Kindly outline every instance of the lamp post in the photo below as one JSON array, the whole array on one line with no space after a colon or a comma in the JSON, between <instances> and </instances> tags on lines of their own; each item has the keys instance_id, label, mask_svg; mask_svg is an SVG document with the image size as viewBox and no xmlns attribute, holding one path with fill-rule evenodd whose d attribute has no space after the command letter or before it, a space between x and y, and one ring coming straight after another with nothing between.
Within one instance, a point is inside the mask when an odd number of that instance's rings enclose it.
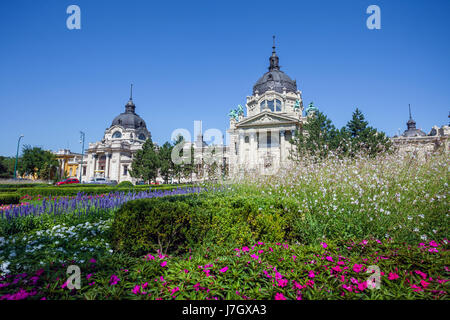
<instances>
[{"instance_id":1,"label":"lamp post","mask_svg":"<svg viewBox=\"0 0 450 320\"><path fill-rule=\"evenodd\" d=\"M20 136L18 140L17 149L15 162L14 173L14 180L16 179L16 175L17 165L18 160L19 146L21 138L25 137L24 136L23 134L21 135Z\"/></svg>"},{"instance_id":2,"label":"lamp post","mask_svg":"<svg viewBox=\"0 0 450 320\"><path fill-rule=\"evenodd\" d=\"M80 164L80 171L79 176L80 176L79 180L81 184L82 181L82 177L83 163L84 150L85 134L85 133L81 131L80 132L80 143L82 143L81 163Z\"/></svg>"}]
</instances>

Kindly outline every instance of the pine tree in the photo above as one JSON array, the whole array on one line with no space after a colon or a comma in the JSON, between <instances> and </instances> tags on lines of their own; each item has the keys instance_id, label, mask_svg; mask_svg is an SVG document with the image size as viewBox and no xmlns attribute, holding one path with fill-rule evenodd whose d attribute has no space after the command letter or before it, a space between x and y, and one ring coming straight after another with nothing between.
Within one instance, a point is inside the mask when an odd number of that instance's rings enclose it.
<instances>
[{"instance_id":1,"label":"pine tree","mask_svg":"<svg viewBox=\"0 0 450 320\"><path fill-rule=\"evenodd\" d=\"M390 141L383 132L379 132L374 128L369 126L362 112L358 108L352 113L352 118L342 130L343 134L348 142L349 147L347 153L351 156L361 152L373 156L379 153L390 150L391 145Z\"/></svg>"},{"instance_id":2,"label":"pine tree","mask_svg":"<svg viewBox=\"0 0 450 320\"><path fill-rule=\"evenodd\" d=\"M169 142L165 142L159 149L158 153L160 161L160 174L166 184L169 180L173 175L174 171L174 163L172 162L171 155L173 148L173 147Z\"/></svg>"},{"instance_id":3,"label":"pine tree","mask_svg":"<svg viewBox=\"0 0 450 320\"><path fill-rule=\"evenodd\" d=\"M131 166L130 173L131 177L142 179L150 184L150 182L156 179L161 162L155 146L151 138L148 138L143 145L141 150L138 150L136 153Z\"/></svg>"}]
</instances>

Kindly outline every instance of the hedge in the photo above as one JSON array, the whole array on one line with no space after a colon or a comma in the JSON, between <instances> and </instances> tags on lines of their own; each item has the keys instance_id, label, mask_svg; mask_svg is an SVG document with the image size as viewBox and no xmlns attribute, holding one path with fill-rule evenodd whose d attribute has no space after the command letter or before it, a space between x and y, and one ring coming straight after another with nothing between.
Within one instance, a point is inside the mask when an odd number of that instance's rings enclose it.
<instances>
[{"instance_id":1,"label":"hedge","mask_svg":"<svg viewBox=\"0 0 450 320\"><path fill-rule=\"evenodd\" d=\"M14 204L18 204L20 201L20 195L16 193L0 193L0 205Z\"/></svg>"},{"instance_id":2,"label":"hedge","mask_svg":"<svg viewBox=\"0 0 450 320\"><path fill-rule=\"evenodd\" d=\"M23 188L15 191L22 196L26 195L33 196L41 195L42 196L75 196L79 193L89 194L87 195L105 194L113 192L135 192L151 190L172 190L177 188L180 186L171 186L155 188L152 186L146 186L142 188L132 187L134 188L122 187L117 187L105 186L101 187L83 186L66 188L57 187L35 188Z\"/></svg>"},{"instance_id":3,"label":"hedge","mask_svg":"<svg viewBox=\"0 0 450 320\"><path fill-rule=\"evenodd\" d=\"M52 185L40 183L30 183L22 184L16 183L18 184L0 184L0 192L13 192L17 190L22 188L41 187L48 187Z\"/></svg>"},{"instance_id":4,"label":"hedge","mask_svg":"<svg viewBox=\"0 0 450 320\"><path fill-rule=\"evenodd\" d=\"M255 241L278 242L297 240L298 232L293 226L298 218L297 210L288 212L284 209L287 204L268 197L257 197L249 198L241 196L226 196L218 194L202 194L179 197L168 197L153 199L143 199L130 201L117 211L114 218L112 230L113 243L117 251L122 251L132 255L142 254L162 248L165 253L173 253L191 248L212 244L227 247L241 246Z\"/></svg>"}]
</instances>

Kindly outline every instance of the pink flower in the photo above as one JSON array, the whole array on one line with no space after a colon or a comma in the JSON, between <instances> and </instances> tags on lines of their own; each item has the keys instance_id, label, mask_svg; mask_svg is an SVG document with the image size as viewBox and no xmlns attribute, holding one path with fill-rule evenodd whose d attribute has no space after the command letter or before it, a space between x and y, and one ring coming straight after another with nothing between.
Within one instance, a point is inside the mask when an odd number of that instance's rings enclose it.
<instances>
[{"instance_id":1,"label":"pink flower","mask_svg":"<svg viewBox=\"0 0 450 320\"><path fill-rule=\"evenodd\" d=\"M419 275L424 279L428 278L427 277L427 275L419 270L415 270L415 273Z\"/></svg>"},{"instance_id":2,"label":"pink flower","mask_svg":"<svg viewBox=\"0 0 450 320\"><path fill-rule=\"evenodd\" d=\"M97 262L95 258L94 260L93 258L88 261L91 263L96 263Z\"/></svg>"},{"instance_id":3,"label":"pink flower","mask_svg":"<svg viewBox=\"0 0 450 320\"><path fill-rule=\"evenodd\" d=\"M259 259L259 256L254 254L252 254L251 257L256 260Z\"/></svg>"},{"instance_id":4,"label":"pink flower","mask_svg":"<svg viewBox=\"0 0 450 320\"><path fill-rule=\"evenodd\" d=\"M321 242L321 244L323 248L327 248L328 246L325 242Z\"/></svg>"},{"instance_id":5,"label":"pink flower","mask_svg":"<svg viewBox=\"0 0 450 320\"><path fill-rule=\"evenodd\" d=\"M433 247L437 247L440 245L433 240L431 241L430 241L429 245Z\"/></svg>"},{"instance_id":6,"label":"pink flower","mask_svg":"<svg viewBox=\"0 0 450 320\"><path fill-rule=\"evenodd\" d=\"M388 276L388 280L394 280L400 277L399 276L399 275L395 273L391 272L390 272Z\"/></svg>"},{"instance_id":7,"label":"pink flower","mask_svg":"<svg viewBox=\"0 0 450 320\"><path fill-rule=\"evenodd\" d=\"M358 290L363 291L367 288L367 283L368 282L364 281L363 282L358 284Z\"/></svg>"},{"instance_id":8,"label":"pink flower","mask_svg":"<svg viewBox=\"0 0 450 320\"><path fill-rule=\"evenodd\" d=\"M165 267L167 265L167 261L163 261L160 265L162 266L160 267Z\"/></svg>"},{"instance_id":9,"label":"pink flower","mask_svg":"<svg viewBox=\"0 0 450 320\"><path fill-rule=\"evenodd\" d=\"M281 279L277 281L278 286L280 287L284 287L288 284L288 280L286 279Z\"/></svg>"},{"instance_id":10,"label":"pink flower","mask_svg":"<svg viewBox=\"0 0 450 320\"><path fill-rule=\"evenodd\" d=\"M296 256L294 254L292 257L294 262L295 262Z\"/></svg>"},{"instance_id":11,"label":"pink flower","mask_svg":"<svg viewBox=\"0 0 450 320\"><path fill-rule=\"evenodd\" d=\"M421 284L423 288L427 288L430 283L423 280L421 280L420 284Z\"/></svg>"},{"instance_id":12,"label":"pink flower","mask_svg":"<svg viewBox=\"0 0 450 320\"><path fill-rule=\"evenodd\" d=\"M219 272L224 273L228 270L228 266L225 267L219 270Z\"/></svg>"},{"instance_id":13,"label":"pink flower","mask_svg":"<svg viewBox=\"0 0 450 320\"><path fill-rule=\"evenodd\" d=\"M147 261L151 260L155 260L155 257L153 255L149 254L146 256L145 257Z\"/></svg>"},{"instance_id":14,"label":"pink flower","mask_svg":"<svg viewBox=\"0 0 450 320\"><path fill-rule=\"evenodd\" d=\"M119 279L114 273L110 278L110 285L113 286L111 285L115 285L120 281L120 277Z\"/></svg>"},{"instance_id":15,"label":"pink flower","mask_svg":"<svg viewBox=\"0 0 450 320\"><path fill-rule=\"evenodd\" d=\"M410 286L412 287L411 288L415 289L413 291L417 292L422 291L424 290L420 287L414 284Z\"/></svg>"},{"instance_id":16,"label":"pink flower","mask_svg":"<svg viewBox=\"0 0 450 320\"><path fill-rule=\"evenodd\" d=\"M176 292L180 290L179 287L174 287L176 288L173 288L171 293L172 295Z\"/></svg>"},{"instance_id":17,"label":"pink flower","mask_svg":"<svg viewBox=\"0 0 450 320\"><path fill-rule=\"evenodd\" d=\"M349 285L343 284L342 287L346 290L350 292L352 291L352 289L351 285Z\"/></svg>"},{"instance_id":18,"label":"pink flower","mask_svg":"<svg viewBox=\"0 0 450 320\"><path fill-rule=\"evenodd\" d=\"M249 251L249 248L246 246L245 245L242 249L242 251L247 252L245 251Z\"/></svg>"},{"instance_id":19,"label":"pink flower","mask_svg":"<svg viewBox=\"0 0 450 320\"><path fill-rule=\"evenodd\" d=\"M132 293L135 294L139 294L140 292L140 287L141 286L137 285L132 289Z\"/></svg>"},{"instance_id":20,"label":"pink flower","mask_svg":"<svg viewBox=\"0 0 450 320\"><path fill-rule=\"evenodd\" d=\"M333 262L333 258L331 256L327 256L325 259L330 262Z\"/></svg>"},{"instance_id":21,"label":"pink flower","mask_svg":"<svg viewBox=\"0 0 450 320\"><path fill-rule=\"evenodd\" d=\"M331 269L336 272L341 272L342 271L340 267L338 266L334 266L336 267L332 267Z\"/></svg>"},{"instance_id":22,"label":"pink flower","mask_svg":"<svg viewBox=\"0 0 450 320\"><path fill-rule=\"evenodd\" d=\"M363 266L360 264L354 264L353 269L354 272L359 273L362 269Z\"/></svg>"},{"instance_id":23,"label":"pink flower","mask_svg":"<svg viewBox=\"0 0 450 320\"><path fill-rule=\"evenodd\" d=\"M308 274L308 277L313 278L315 277L315 274L313 270L310 270Z\"/></svg>"},{"instance_id":24,"label":"pink flower","mask_svg":"<svg viewBox=\"0 0 450 320\"><path fill-rule=\"evenodd\" d=\"M286 300L286 299L282 293L276 293L275 298L275 300Z\"/></svg>"}]
</instances>

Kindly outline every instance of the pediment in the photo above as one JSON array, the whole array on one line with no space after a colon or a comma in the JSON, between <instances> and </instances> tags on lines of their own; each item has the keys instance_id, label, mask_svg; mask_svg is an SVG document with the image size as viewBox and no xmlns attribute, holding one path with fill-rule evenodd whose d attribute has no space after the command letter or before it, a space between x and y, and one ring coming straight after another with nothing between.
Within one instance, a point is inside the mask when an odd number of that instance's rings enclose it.
<instances>
[{"instance_id":1,"label":"pediment","mask_svg":"<svg viewBox=\"0 0 450 320\"><path fill-rule=\"evenodd\" d=\"M297 124L300 122L299 120L289 116L283 114L279 114L268 111L265 111L237 123L236 126L237 128L257 126L274 125Z\"/></svg>"}]
</instances>

